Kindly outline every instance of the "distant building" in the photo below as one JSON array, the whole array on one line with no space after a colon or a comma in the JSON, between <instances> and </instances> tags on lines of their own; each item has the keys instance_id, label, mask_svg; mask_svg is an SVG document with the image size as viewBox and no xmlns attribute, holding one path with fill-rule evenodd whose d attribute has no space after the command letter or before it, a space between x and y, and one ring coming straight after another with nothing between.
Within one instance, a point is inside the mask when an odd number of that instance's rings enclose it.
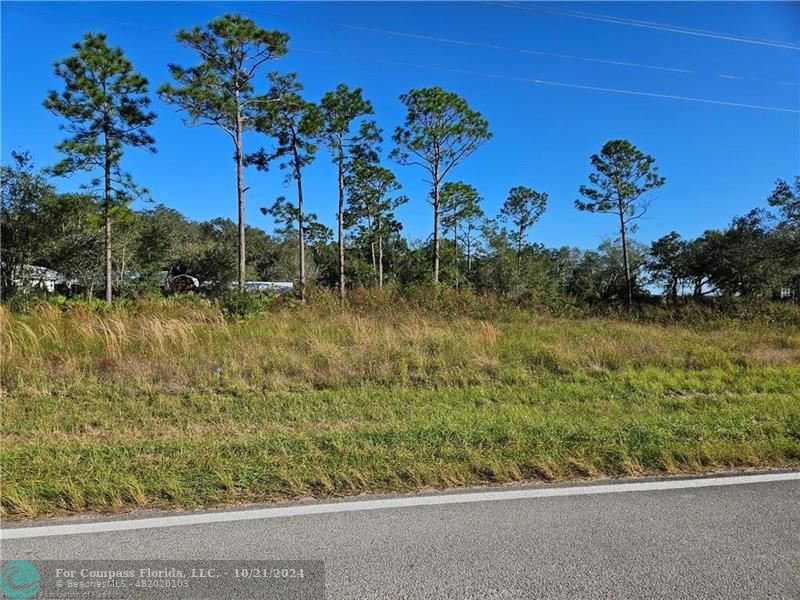
<instances>
[{"instance_id":1,"label":"distant building","mask_svg":"<svg viewBox=\"0 0 800 600\"><path fill-rule=\"evenodd\" d=\"M22 265L17 271L13 278L13 283L19 290L28 291L37 289L49 292L54 292L58 284L69 283L61 273L45 267L34 265Z\"/></svg>"},{"instance_id":2,"label":"distant building","mask_svg":"<svg viewBox=\"0 0 800 600\"><path fill-rule=\"evenodd\" d=\"M245 291L262 292L272 292L280 294L284 293L288 293L292 291L294 287L293 282L252 281L245 281ZM239 286L235 281L229 285L229 289L235 289Z\"/></svg>"}]
</instances>

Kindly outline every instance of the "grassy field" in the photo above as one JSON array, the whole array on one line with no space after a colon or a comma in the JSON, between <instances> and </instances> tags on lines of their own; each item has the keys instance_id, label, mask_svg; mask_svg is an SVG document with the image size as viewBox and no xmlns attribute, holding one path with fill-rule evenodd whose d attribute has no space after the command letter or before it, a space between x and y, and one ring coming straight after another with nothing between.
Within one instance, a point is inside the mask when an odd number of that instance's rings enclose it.
<instances>
[{"instance_id":1,"label":"grassy field","mask_svg":"<svg viewBox=\"0 0 800 600\"><path fill-rule=\"evenodd\" d=\"M47 305L24 315L2 309L2 515L14 519L86 511L119 511L139 507L187 507L481 483L627 475L703 472L717 469L800 466L800 327L780 323L717 321L699 326L642 324L623 320L549 317L511 308L424 310L396 301L384 303L373 298L344 310L327 301L303 307L279 306L242 320L225 319L219 307L203 301L143 300L101 314L78 307L66 311Z\"/></svg>"}]
</instances>

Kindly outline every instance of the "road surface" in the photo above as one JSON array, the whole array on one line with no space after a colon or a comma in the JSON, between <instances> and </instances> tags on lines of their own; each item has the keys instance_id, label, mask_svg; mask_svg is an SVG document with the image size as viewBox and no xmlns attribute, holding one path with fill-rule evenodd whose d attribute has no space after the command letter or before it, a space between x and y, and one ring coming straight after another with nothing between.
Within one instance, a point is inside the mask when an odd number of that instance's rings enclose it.
<instances>
[{"instance_id":1,"label":"road surface","mask_svg":"<svg viewBox=\"0 0 800 600\"><path fill-rule=\"evenodd\" d=\"M72 519L3 527L2 559L315 559L324 561L326 592L328 598L451 598L455 599L580 598L759 598L800 598L800 472L730 477L543 487L515 487L417 496L288 505L283 509L265 508L204 513L144 515L150 519Z\"/></svg>"}]
</instances>

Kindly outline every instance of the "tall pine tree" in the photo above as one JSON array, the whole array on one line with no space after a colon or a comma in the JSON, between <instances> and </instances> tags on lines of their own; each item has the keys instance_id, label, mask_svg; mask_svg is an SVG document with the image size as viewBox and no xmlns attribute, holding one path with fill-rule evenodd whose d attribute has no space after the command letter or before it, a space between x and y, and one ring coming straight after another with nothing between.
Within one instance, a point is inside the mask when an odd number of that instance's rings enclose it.
<instances>
[{"instance_id":1,"label":"tall pine tree","mask_svg":"<svg viewBox=\"0 0 800 600\"><path fill-rule=\"evenodd\" d=\"M400 97L407 110L405 123L396 129L393 137L396 147L390 155L403 166L415 165L423 169L427 174L426 182L431 185L430 201L434 211L433 238L433 281L439 283L440 259L440 223L442 214L441 199L441 186L451 170L461 163L491 137L488 122L481 114L470 107L466 100L454 93L446 91L439 87L411 89Z\"/></svg>"},{"instance_id":2,"label":"tall pine tree","mask_svg":"<svg viewBox=\"0 0 800 600\"><path fill-rule=\"evenodd\" d=\"M80 171L100 173L92 182L92 187L103 186L101 199L105 236L105 295L107 303L112 301L112 222L116 211L126 208L132 198L143 191L134 184L132 177L120 168L125 147L141 147L155 153L154 139L146 130L155 121L155 114L149 110L148 81L135 70L120 48L107 46L105 34L85 34L83 41L74 45L75 54L55 64L55 74L65 82L62 92L51 90L44 103L46 108L67 121L63 128L71 135L56 147L65 157L51 169L54 174L67 175Z\"/></svg>"},{"instance_id":3,"label":"tall pine tree","mask_svg":"<svg viewBox=\"0 0 800 600\"><path fill-rule=\"evenodd\" d=\"M362 97L361 88L351 90L344 84L339 84L335 91L324 94L320 104L323 120L323 126L321 138L329 149L332 158L337 167L338 183L338 208L337 212L338 234L337 238L338 248L338 282L340 299L344 300L345 292L344 215L345 180L356 156L374 152L373 146L381 140L376 122L362 118L373 113L373 108L370 102ZM361 122L358 128L353 128L353 122L360 118Z\"/></svg>"},{"instance_id":4,"label":"tall pine tree","mask_svg":"<svg viewBox=\"0 0 800 600\"><path fill-rule=\"evenodd\" d=\"M289 36L283 32L261 29L250 19L236 15L226 15L210 22L205 30L198 27L177 33L178 43L200 55L200 62L193 67L187 68L176 65L168 66L176 85L164 84L159 90L161 98L166 102L177 106L188 114L190 125L214 125L226 133L234 142L237 188L239 245L238 258L238 288L243 291L246 277L245 218L245 201L243 132L254 127L255 113L261 103L268 101L255 93L253 80L257 72L267 61L279 58L286 54Z\"/></svg>"},{"instance_id":5,"label":"tall pine tree","mask_svg":"<svg viewBox=\"0 0 800 600\"><path fill-rule=\"evenodd\" d=\"M636 230L633 222L643 217L649 206L649 200L645 194L664 185L665 178L660 176L653 157L644 153L626 139L615 139L606 143L598 154L592 154L591 161L595 171L589 175L590 185L580 185L579 192L586 200L575 200L575 206L582 211L616 215L618 219L622 248L627 307L631 307L633 303L633 291L628 242L627 237L629 230Z\"/></svg>"},{"instance_id":6,"label":"tall pine tree","mask_svg":"<svg viewBox=\"0 0 800 600\"><path fill-rule=\"evenodd\" d=\"M301 95L303 88L295 73L282 75L273 71L268 77L272 85L259 107L255 120L255 129L275 139L275 146L272 152L261 149L247 156L244 162L254 165L260 170L267 170L271 161L279 160L279 168L287 170L287 183L293 180L296 184L297 194L297 203L293 213L296 217L297 223L299 254L299 282L302 302L305 302L307 290L306 269L305 236L306 232L302 172L315 158L318 147L314 142L320 134L323 126L322 115L317 105L303 99ZM284 205L279 201L269 212L274 213L275 208Z\"/></svg>"}]
</instances>

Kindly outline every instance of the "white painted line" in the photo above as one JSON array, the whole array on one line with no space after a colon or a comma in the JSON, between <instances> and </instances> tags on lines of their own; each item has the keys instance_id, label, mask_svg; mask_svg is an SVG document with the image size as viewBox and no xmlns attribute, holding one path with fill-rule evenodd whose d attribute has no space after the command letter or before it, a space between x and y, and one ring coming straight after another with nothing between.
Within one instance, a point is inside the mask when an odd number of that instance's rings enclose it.
<instances>
[{"instance_id":1,"label":"white painted line","mask_svg":"<svg viewBox=\"0 0 800 600\"><path fill-rule=\"evenodd\" d=\"M397 508L555 497L654 491L699 488L800 480L800 472L787 472L736 476L595 485L514 490L503 490L469 493L457 493L337 502L223 512L207 512L195 514L111 521L0 529L0 539L17 539L78 534L85 534L241 521L309 515Z\"/></svg>"}]
</instances>

